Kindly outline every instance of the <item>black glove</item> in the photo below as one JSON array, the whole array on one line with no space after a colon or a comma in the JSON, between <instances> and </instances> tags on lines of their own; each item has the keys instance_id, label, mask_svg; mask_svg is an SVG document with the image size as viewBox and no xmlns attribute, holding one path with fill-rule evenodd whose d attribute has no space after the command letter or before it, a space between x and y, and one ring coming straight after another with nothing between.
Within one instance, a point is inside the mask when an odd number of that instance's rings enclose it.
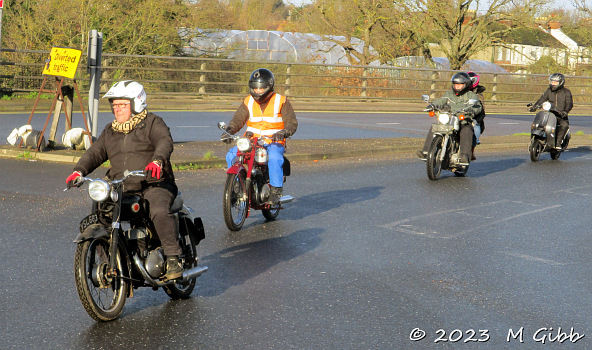
<instances>
[{"instance_id":1,"label":"black glove","mask_svg":"<svg viewBox=\"0 0 592 350\"><path fill-rule=\"evenodd\" d=\"M225 130L227 132L231 134L234 134L235 133L234 129L230 126L227 126Z\"/></svg>"},{"instance_id":2,"label":"black glove","mask_svg":"<svg viewBox=\"0 0 592 350\"><path fill-rule=\"evenodd\" d=\"M233 140L232 136L226 133L225 133L221 135L221 139L224 143L229 144L233 141Z\"/></svg>"},{"instance_id":3,"label":"black glove","mask_svg":"<svg viewBox=\"0 0 592 350\"><path fill-rule=\"evenodd\" d=\"M253 138L254 134L254 133L250 131L246 131L244 136L247 138Z\"/></svg>"},{"instance_id":4,"label":"black glove","mask_svg":"<svg viewBox=\"0 0 592 350\"><path fill-rule=\"evenodd\" d=\"M287 131L283 130L283 129L279 131L272 135L272 140L277 142L278 141L282 141L285 139Z\"/></svg>"},{"instance_id":5,"label":"black glove","mask_svg":"<svg viewBox=\"0 0 592 350\"><path fill-rule=\"evenodd\" d=\"M531 112L535 112L539 107L535 105L529 108L530 113Z\"/></svg>"},{"instance_id":6,"label":"black glove","mask_svg":"<svg viewBox=\"0 0 592 350\"><path fill-rule=\"evenodd\" d=\"M568 113L564 111L560 111L562 112L559 112L561 116L562 119L567 119L568 117Z\"/></svg>"}]
</instances>

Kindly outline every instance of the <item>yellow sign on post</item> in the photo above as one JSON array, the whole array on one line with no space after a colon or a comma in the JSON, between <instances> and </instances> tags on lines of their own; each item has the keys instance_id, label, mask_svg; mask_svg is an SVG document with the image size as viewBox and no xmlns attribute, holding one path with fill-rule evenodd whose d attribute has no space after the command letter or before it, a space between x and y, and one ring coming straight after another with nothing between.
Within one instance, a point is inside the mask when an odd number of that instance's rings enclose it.
<instances>
[{"instance_id":1,"label":"yellow sign on post","mask_svg":"<svg viewBox=\"0 0 592 350\"><path fill-rule=\"evenodd\" d=\"M81 51L76 49L53 47L50 53L50 57L46 60L42 74L57 76L73 79L75 75L81 55Z\"/></svg>"}]
</instances>

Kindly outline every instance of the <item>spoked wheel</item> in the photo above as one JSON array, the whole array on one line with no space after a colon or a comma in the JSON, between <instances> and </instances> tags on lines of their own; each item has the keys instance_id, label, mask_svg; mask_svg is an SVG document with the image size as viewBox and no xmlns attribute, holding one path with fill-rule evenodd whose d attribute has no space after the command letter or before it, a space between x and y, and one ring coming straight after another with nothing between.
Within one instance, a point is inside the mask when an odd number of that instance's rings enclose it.
<instances>
[{"instance_id":1,"label":"spoked wheel","mask_svg":"<svg viewBox=\"0 0 592 350\"><path fill-rule=\"evenodd\" d=\"M437 180L440 175L442 168L441 159L442 149L442 145L443 137L440 135L436 135L433 139L429 149L427 157L426 164L427 175L430 180Z\"/></svg>"},{"instance_id":2,"label":"spoked wheel","mask_svg":"<svg viewBox=\"0 0 592 350\"><path fill-rule=\"evenodd\" d=\"M271 206L271 208L269 209L263 209L262 212L263 216L269 221L272 221L276 219L279 214L280 210L280 205L274 205L276 206Z\"/></svg>"},{"instance_id":3,"label":"spoked wheel","mask_svg":"<svg viewBox=\"0 0 592 350\"><path fill-rule=\"evenodd\" d=\"M531 140L529 148L530 155L531 161L536 162L539 158L543 151L544 147L543 143L538 139L533 137Z\"/></svg>"},{"instance_id":4,"label":"spoked wheel","mask_svg":"<svg viewBox=\"0 0 592 350\"><path fill-rule=\"evenodd\" d=\"M109 273L109 260L110 245L108 239L101 237L78 244L75 253L75 282L78 294L83 306L89 315L96 320L101 321L110 321L116 319L122 312L127 296L128 282L121 278L112 277ZM123 276L123 266L119 252L116 261L116 272L117 276Z\"/></svg>"},{"instance_id":5,"label":"spoked wheel","mask_svg":"<svg viewBox=\"0 0 592 350\"><path fill-rule=\"evenodd\" d=\"M224 190L223 201L223 212L225 223L229 230L236 231L241 230L247 215L247 191L245 182L246 180L244 173L242 172L238 174L228 174Z\"/></svg>"},{"instance_id":6,"label":"spoked wheel","mask_svg":"<svg viewBox=\"0 0 592 350\"><path fill-rule=\"evenodd\" d=\"M163 288L166 293L170 298L174 300L181 299L188 299L195 288L196 282L197 277L183 283L178 283L164 286ZM183 265L183 269L186 270L197 267L198 263L197 258L197 244L194 239L192 235L188 235L190 242L190 246L183 246L185 258Z\"/></svg>"}]
</instances>

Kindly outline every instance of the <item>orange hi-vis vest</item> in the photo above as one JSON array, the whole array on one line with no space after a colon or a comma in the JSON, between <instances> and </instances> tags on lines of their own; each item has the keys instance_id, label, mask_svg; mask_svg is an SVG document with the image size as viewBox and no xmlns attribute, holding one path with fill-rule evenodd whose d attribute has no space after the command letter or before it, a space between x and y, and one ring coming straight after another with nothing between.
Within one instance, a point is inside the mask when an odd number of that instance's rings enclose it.
<instances>
[{"instance_id":1,"label":"orange hi-vis vest","mask_svg":"<svg viewBox=\"0 0 592 350\"><path fill-rule=\"evenodd\" d=\"M254 136L266 136L270 137L277 132L285 128L281 113L281 109L286 101L286 97L275 93L270 99L264 111L261 111L260 105L250 96L245 98L244 102L248 109L249 113L249 118L246 124L247 128L246 131L253 132ZM271 140L266 139L267 144L271 142Z\"/></svg>"}]
</instances>

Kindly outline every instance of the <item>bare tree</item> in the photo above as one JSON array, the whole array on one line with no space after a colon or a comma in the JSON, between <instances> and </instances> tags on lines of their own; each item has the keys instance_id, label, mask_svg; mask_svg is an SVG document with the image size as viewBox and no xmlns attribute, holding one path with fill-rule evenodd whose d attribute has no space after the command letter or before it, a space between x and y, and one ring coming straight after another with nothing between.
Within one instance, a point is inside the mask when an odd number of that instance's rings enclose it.
<instances>
[{"instance_id":1,"label":"bare tree","mask_svg":"<svg viewBox=\"0 0 592 350\"><path fill-rule=\"evenodd\" d=\"M430 42L440 43L440 48L449 60L451 69L460 69L465 62L480 51L497 44L505 44L504 38L516 28L532 25L536 15L545 3L543 0L492 0L484 4L478 0L405 0L399 4L409 14L408 21L418 46L422 47L426 57L431 59L431 53L429 47Z\"/></svg>"}]
</instances>

